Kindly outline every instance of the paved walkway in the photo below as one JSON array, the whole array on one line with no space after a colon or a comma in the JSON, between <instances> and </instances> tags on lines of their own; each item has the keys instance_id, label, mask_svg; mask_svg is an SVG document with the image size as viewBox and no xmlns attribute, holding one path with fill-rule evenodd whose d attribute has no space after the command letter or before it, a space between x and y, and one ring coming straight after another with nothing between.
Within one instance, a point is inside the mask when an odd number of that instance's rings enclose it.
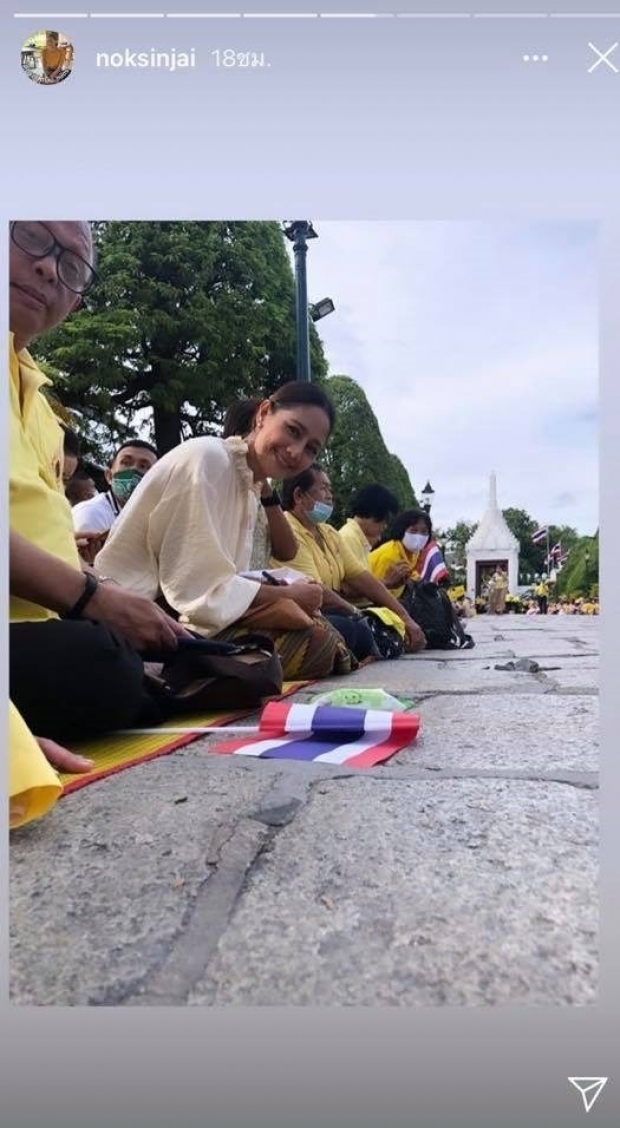
<instances>
[{"instance_id":1,"label":"paved walkway","mask_svg":"<svg viewBox=\"0 0 620 1128\"><path fill-rule=\"evenodd\" d=\"M11 997L21 1003L132 1005L183 1004L582 1004L595 1002L597 971L597 686L598 620L581 617L478 617L470 626L478 646L466 652L435 652L373 666L319 687L367 684L413 697L423 720L423 736L386 765L364 772L290 763L205 755L208 739L65 797L47 818L11 836ZM497 669L521 658L534 659L539 671Z\"/></svg>"}]
</instances>

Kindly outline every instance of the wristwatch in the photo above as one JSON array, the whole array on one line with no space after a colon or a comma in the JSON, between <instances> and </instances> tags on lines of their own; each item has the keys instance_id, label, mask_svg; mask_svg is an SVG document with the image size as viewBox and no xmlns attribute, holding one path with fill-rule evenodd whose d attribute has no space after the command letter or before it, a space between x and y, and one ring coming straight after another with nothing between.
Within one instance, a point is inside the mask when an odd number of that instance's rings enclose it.
<instances>
[{"instance_id":1,"label":"wristwatch","mask_svg":"<svg viewBox=\"0 0 620 1128\"><path fill-rule=\"evenodd\" d=\"M273 490L270 496L260 498L261 504L264 508L268 508L274 506L281 506L282 502L280 496L276 490Z\"/></svg>"}]
</instances>

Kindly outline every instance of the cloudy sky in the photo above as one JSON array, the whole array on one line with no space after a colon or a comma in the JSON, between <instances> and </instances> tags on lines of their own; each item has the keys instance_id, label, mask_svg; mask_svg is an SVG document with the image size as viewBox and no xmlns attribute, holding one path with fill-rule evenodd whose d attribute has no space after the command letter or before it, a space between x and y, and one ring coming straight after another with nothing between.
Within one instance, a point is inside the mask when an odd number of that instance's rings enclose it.
<instances>
[{"instance_id":1,"label":"cloudy sky","mask_svg":"<svg viewBox=\"0 0 620 1128\"><path fill-rule=\"evenodd\" d=\"M330 295L337 311L317 324L332 373L351 376L362 386L378 419L388 448L400 456L418 493L429 478L435 492L433 515L436 525L445 528L459 519L479 520L487 502L489 473L497 473L499 507L521 507L540 523L570 524L584 534L593 534L598 524L597 355L597 233L594 224L394 223L324 222L313 220L319 237L308 245L308 286L310 302Z\"/></svg>"}]
</instances>

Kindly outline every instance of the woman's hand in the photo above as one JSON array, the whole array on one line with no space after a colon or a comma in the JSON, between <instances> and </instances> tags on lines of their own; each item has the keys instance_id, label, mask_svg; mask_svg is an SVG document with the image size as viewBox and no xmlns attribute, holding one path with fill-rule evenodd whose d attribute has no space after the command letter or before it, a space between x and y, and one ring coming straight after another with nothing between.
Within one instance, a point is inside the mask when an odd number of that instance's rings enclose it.
<instances>
[{"instance_id":1,"label":"woman's hand","mask_svg":"<svg viewBox=\"0 0 620 1128\"><path fill-rule=\"evenodd\" d=\"M281 594L294 600L308 615L313 616L319 612L323 601L323 590L322 585L316 582L300 581L296 581L295 583L284 586Z\"/></svg>"},{"instance_id":2,"label":"woman's hand","mask_svg":"<svg viewBox=\"0 0 620 1128\"><path fill-rule=\"evenodd\" d=\"M405 562L399 562L389 566L383 579L385 586L389 588L393 588L401 586L409 579L412 570L409 564Z\"/></svg>"},{"instance_id":3,"label":"woman's hand","mask_svg":"<svg viewBox=\"0 0 620 1128\"><path fill-rule=\"evenodd\" d=\"M79 556L88 564L93 566L97 554L103 547L108 537L108 531L100 532L93 532L86 531L74 533Z\"/></svg>"},{"instance_id":4,"label":"woman's hand","mask_svg":"<svg viewBox=\"0 0 620 1128\"><path fill-rule=\"evenodd\" d=\"M409 615L402 615L405 626L405 648L407 652L412 653L418 652L426 648L426 639L423 632L417 623Z\"/></svg>"}]
</instances>

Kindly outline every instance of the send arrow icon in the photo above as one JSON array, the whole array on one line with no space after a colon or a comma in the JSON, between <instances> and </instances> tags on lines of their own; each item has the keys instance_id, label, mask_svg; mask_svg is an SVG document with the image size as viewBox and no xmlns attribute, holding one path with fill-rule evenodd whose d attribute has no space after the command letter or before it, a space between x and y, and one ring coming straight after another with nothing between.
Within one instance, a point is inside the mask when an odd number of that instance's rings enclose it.
<instances>
[{"instance_id":1,"label":"send arrow icon","mask_svg":"<svg viewBox=\"0 0 620 1128\"><path fill-rule=\"evenodd\" d=\"M583 1100L585 1111L587 1113L591 1110L606 1084L609 1078L605 1077L568 1077L568 1081L578 1090Z\"/></svg>"}]
</instances>

